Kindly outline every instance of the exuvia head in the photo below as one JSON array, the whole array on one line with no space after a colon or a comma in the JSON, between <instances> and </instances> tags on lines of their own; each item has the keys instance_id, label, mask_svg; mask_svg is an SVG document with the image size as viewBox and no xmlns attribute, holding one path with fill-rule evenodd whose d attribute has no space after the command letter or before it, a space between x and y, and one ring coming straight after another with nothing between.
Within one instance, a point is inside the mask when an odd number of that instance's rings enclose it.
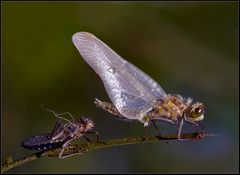
<instances>
[{"instance_id":1,"label":"exuvia head","mask_svg":"<svg viewBox=\"0 0 240 175\"><path fill-rule=\"evenodd\" d=\"M79 119L79 121L82 125L85 131L86 130L87 131L93 129L94 125L94 123L90 118L82 117Z\"/></svg>"},{"instance_id":2,"label":"exuvia head","mask_svg":"<svg viewBox=\"0 0 240 175\"><path fill-rule=\"evenodd\" d=\"M199 121L203 120L204 118L204 105L202 103L198 102L195 103L189 106L190 107L186 110L185 115L186 119L192 121L192 122Z\"/></svg>"}]
</instances>

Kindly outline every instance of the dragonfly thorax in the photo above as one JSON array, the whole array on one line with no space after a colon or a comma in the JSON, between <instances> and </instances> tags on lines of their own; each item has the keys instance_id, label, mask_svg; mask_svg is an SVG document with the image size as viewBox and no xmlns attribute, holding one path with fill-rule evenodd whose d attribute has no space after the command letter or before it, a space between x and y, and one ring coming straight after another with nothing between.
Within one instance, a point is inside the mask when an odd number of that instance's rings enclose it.
<instances>
[{"instance_id":1,"label":"dragonfly thorax","mask_svg":"<svg viewBox=\"0 0 240 175\"><path fill-rule=\"evenodd\" d=\"M152 111L151 111L147 114L151 120L164 120L168 121L177 122L179 119L184 117L184 114L191 104L192 100L191 98L183 98L182 96L178 95L167 94L164 100L160 100L156 102Z\"/></svg>"}]
</instances>

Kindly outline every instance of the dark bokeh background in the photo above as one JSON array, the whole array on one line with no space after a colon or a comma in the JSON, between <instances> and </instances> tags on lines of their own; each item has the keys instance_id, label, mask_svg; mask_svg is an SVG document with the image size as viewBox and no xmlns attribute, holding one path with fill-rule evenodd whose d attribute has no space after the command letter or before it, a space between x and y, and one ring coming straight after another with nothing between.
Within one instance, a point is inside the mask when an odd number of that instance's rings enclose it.
<instances>
[{"instance_id":1,"label":"dark bokeh background","mask_svg":"<svg viewBox=\"0 0 240 175\"><path fill-rule=\"evenodd\" d=\"M238 2L73 2L2 2L2 138L2 162L10 155L14 160L35 152L23 148L19 145L25 138L35 134L51 131L56 120L51 113L41 110L41 104L60 113L67 111L77 117L82 115L91 117L96 125L95 130L99 131L104 139L132 136L144 134L143 124L116 120L110 115L96 108L93 102L95 97L109 101L101 80L89 66L84 61L72 43L71 38L74 33L81 31L89 31L101 39L120 55L134 64L155 79L167 93L178 93L184 96L189 96L204 103L206 107L206 113L204 121L207 130L220 135L197 142L193 141L164 143L151 143L143 145L131 145L103 149L62 160L51 158L42 158L10 170L9 173L130 173L230 173L239 172L239 101L238 32ZM161 132L168 133L168 128L172 128L170 132L174 132L174 127L167 124L160 124ZM156 133L153 129L149 134Z\"/></svg>"}]
</instances>

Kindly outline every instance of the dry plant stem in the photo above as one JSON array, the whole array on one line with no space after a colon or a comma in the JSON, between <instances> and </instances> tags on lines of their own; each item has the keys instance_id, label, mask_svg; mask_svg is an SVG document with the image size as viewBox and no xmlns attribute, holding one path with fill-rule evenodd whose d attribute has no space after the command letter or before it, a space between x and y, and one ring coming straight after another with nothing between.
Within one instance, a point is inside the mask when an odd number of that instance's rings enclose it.
<instances>
[{"instance_id":1,"label":"dry plant stem","mask_svg":"<svg viewBox=\"0 0 240 175\"><path fill-rule=\"evenodd\" d=\"M95 142L82 144L70 146L66 148L65 147L64 154L83 153L81 154L91 151L102 148L117 146L131 144L147 143L152 142L165 141L174 140L178 140L177 135L166 135L161 137L155 136L140 136L124 138L106 140L106 141ZM19 159L17 160L6 160L1 166L1 173L5 172L13 168L37 159L38 158L46 156L54 157L58 157L61 150L61 148L52 148L54 149L50 149L43 151L38 152ZM190 140L200 140L204 138L206 136L215 136L211 134L201 133L188 133L186 134L182 134L181 138L183 139Z\"/></svg>"}]
</instances>

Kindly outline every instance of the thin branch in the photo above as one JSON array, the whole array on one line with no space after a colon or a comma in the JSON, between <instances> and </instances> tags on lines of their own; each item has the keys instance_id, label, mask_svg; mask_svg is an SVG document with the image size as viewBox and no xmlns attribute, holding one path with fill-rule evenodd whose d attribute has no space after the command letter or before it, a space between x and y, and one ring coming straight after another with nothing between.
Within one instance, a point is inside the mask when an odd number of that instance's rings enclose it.
<instances>
[{"instance_id":1,"label":"thin branch","mask_svg":"<svg viewBox=\"0 0 240 175\"><path fill-rule=\"evenodd\" d=\"M130 144L134 144L145 143L161 141L178 140L177 135L166 135L161 137L157 136L139 136L126 138L112 139L104 141L88 143L80 144L67 147L64 151L66 155L73 154L82 154L95 150L102 148L117 146ZM16 160L12 160L12 158L8 157L6 161L1 165L1 173L5 172L13 168L42 157L47 156L54 157L58 157L59 153L61 150L61 148L54 148L42 151L41 151ZM216 136L213 134L209 134L202 132L204 133L192 133L182 134L181 138L184 140L200 140L204 138L206 137L204 136Z\"/></svg>"}]
</instances>

